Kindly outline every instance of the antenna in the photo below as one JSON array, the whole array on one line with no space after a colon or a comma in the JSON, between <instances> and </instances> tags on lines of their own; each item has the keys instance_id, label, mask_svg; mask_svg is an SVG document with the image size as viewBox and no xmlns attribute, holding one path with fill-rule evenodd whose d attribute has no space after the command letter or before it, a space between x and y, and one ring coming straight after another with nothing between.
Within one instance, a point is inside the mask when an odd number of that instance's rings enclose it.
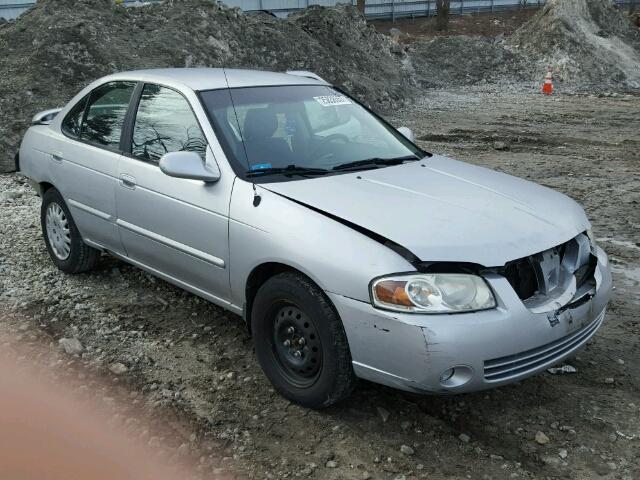
<instances>
[{"instance_id":1,"label":"antenna","mask_svg":"<svg viewBox=\"0 0 640 480\"><path fill-rule=\"evenodd\" d=\"M244 136L237 114L233 97L226 72L226 68L224 66L222 69L224 74L231 103L238 128L238 132L240 133L243 149L248 168L248 170L251 170L251 166L248 154L245 143ZM258 207L261 201L261 197L258 193L255 182L252 179L252 185L254 194L253 203L254 207Z\"/></svg>"}]
</instances>

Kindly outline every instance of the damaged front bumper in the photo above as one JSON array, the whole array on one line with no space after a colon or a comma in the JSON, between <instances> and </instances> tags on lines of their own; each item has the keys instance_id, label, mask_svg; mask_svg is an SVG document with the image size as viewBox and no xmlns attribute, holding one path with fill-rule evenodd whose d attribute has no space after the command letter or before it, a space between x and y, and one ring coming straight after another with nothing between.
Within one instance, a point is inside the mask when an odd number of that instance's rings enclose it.
<instances>
[{"instance_id":1,"label":"damaged front bumper","mask_svg":"<svg viewBox=\"0 0 640 480\"><path fill-rule=\"evenodd\" d=\"M495 309L471 313L434 315L402 314L375 309L371 304L328 292L343 321L351 352L354 370L358 377L409 391L428 393L452 393L476 391L507 384L523 379L542 371L572 355L591 338L602 324L612 288L611 272L607 256L603 250L596 246L595 289L590 295L581 297L553 311L542 312L525 304L504 276L497 274L485 275L494 292L499 306Z\"/></svg>"}]
</instances>

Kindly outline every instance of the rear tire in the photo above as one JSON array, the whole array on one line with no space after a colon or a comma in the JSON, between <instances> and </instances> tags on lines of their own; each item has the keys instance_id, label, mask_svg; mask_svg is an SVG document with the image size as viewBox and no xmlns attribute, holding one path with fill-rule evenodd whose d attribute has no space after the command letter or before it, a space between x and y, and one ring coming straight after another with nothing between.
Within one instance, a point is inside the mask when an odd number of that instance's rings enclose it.
<instances>
[{"instance_id":1,"label":"rear tire","mask_svg":"<svg viewBox=\"0 0 640 480\"><path fill-rule=\"evenodd\" d=\"M279 393L293 402L309 408L325 408L349 396L355 385L356 378L352 366L346 335L340 318L324 292L303 275L287 271L271 278L260 287L252 305L251 324L257 358L266 375Z\"/></svg>"},{"instance_id":2,"label":"rear tire","mask_svg":"<svg viewBox=\"0 0 640 480\"><path fill-rule=\"evenodd\" d=\"M86 272L94 269L99 260L100 252L84 243L68 208L61 195L54 187L44 192L41 209L41 225L46 246L53 263L63 272L71 274Z\"/></svg>"}]
</instances>

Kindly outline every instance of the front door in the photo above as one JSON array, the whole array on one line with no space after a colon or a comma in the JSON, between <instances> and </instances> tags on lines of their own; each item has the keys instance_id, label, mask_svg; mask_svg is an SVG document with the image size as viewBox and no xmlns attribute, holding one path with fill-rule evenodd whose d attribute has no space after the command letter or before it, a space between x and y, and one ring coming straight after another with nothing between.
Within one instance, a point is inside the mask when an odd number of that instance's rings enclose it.
<instances>
[{"instance_id":1,"label":"front door","mask_svg":"<svg viewBox=\"0 0 640 480\"><path fill-rule=\"evenodd\" d=\"M230 296L228 265L228 211L233 179L228 175L213 183L168 177L158 167L159 159L166 153L177 151L194 151L200 154L203 162L216 162L207 141L188 101L178 91L158 85L146 84L142 90L132 130L131 154L123 156L119 164L119 181L116 198L118 216L117 223L128 258L141 265L166 276L172 281L199 293L214 297L222 304L227 303Z\"/></svg>"}]
</instances>

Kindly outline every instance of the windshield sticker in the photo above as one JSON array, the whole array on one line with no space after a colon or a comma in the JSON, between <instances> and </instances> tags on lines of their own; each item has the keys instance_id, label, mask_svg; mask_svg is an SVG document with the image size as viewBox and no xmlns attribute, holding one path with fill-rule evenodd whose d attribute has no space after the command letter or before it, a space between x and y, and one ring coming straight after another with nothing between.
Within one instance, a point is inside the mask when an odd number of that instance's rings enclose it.
<instances>
[{"instance_id":1,"label":"windshield sticker","mask_svg":"<svg viewBox=\"0 0 640 480\"><path fill-rule=\"evenodd\" d=\"M273 168L271 163L264 163L262 164L255 164L251 166L251 170L260 170Z\"/></svg>"},{"instance_id":2,"label":"windshield sticker","mask_svg":"<svg viewBox=\"0 0 640 480\"><path fill-rule=\"evenodd\" d=\"M313 97L317 102L326 107L328 106L347 105L351 105L352 101L348 98L342 95L329 95L327 96L319 96Z\"/></svg>"}]
</instances>

